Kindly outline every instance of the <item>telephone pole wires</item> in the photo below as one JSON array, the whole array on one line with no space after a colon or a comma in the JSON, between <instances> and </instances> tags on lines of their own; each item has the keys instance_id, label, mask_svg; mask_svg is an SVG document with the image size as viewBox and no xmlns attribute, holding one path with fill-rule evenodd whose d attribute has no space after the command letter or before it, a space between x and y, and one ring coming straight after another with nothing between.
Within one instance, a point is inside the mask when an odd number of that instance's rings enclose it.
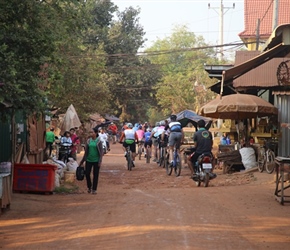
<instances>
[{"instance_id":1,"label":"telephone pole wires","mask_svg":"<svg viewBox=\"0 0 290 250\"><path fill-rule=\"evenodd\" d=\"M213 9L217 14L218 12L219 18L219 45L222 45L223 45L223 32L224 20L224 16L229 9L233 9L235 8L235 4L234 2L232 7L224 7L223 2L223 0L220 1L220 6L218 7L211 7L210 3L208 3L208 7L209 9ZM223 59L223 47L221 46L220 49L220 51L218 53L218 57L220 61Z\"/></svg>"}]
</instances>

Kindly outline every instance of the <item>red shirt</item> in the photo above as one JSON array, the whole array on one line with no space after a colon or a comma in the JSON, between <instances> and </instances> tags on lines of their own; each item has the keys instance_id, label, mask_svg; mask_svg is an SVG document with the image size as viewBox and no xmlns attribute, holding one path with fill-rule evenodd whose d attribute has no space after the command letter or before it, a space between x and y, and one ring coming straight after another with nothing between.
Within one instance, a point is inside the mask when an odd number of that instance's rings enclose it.
<instances>
[{"instance_id":1,"label":"red shirt","mask_svg":"<svg viewBox=\"0 0 290 250\"><path fill-rule=\"evenodd\" d=\"M114 135L117 134L118 129L116 125L115 124L111 124L108 128L108 130L111 130Z\"/></svg>"}]
</instances>

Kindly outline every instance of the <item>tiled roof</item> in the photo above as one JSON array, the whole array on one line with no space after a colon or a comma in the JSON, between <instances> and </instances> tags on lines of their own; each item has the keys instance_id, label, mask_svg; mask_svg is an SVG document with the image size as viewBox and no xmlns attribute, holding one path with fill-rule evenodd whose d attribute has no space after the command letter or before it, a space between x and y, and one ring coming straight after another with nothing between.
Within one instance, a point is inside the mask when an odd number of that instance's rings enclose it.
<instances>
[{"instance_id":1,"label":"tiled roof","mask_svg":"<svg viewBox=\"0 0 290 250\"><path fill-rule=\"evenodd\" d=\"M256 37L257 19L260 19L260 38L267 38L271 35L272 31L273 8L273 4L274 0L244 0L244 20L245 30L238 35L242 38ZM278 21L278 25L290 23L290 0L279 0L279 8Z\"/></svg>"}]
</instances>

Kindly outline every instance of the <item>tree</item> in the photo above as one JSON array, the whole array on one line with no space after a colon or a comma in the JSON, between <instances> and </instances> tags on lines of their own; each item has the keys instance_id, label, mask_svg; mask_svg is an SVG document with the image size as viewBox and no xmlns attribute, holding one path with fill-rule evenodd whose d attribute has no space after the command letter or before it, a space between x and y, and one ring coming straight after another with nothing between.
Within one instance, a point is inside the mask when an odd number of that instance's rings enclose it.
<instances>
[{"instance_id":1,"label":"tree","mask_svg":"<svg viewBox=\"0 0 290 250\"><path fill-rule=\"evenodd\" d=\"M201 101L206 102L209 94L204 94L204 100L197 99L197 95L194 91L196 85L201 85L208 86L213 82L208 77L203 68L203 64L212 64L217 63L217 59L214 58L214 50L207 48L203 38L194 34L193 32L190 32L186 26L178 26L175 27L171 36L164 39L158 39L146 52L150 55L150 59L152 62L161 66L163 75L162 80L156 85L156 96L158 103L161 107L164 115L175 113L185 109L191 109L195 110ZM201 47L205 49L197 49Z\"/></svg>"},{"instance_id":2,"label":"tree","mask_svg":"<svg viewBox=\"0 0 290 250\"><path fill-rule=\"evenodd\" d=\"M52 15L52 9L46 4L40 1L25 0L21 1L13 0L5 0L0 2L0 65L1 69L0 78L4 85L0 94L0 102L6 101L12 104L14 109L22 109L27 113L44 110L46 105L45 100L45 92L42 87L44 83L43 77L39 74L42 66L55 50L55 38L54 33L51 33L50 28L51 22L48 21Z\"/></svg>"},{"instance_id":3,"label":"tree","mask_svg":"<svg viewBox=\"0 0 290 250\"><path fill-rule=\"evenodd\" d=\"M118 20L112 23L112 27L109 31L108 40L110 42L103 47L108 54L108 58L107 65L110 77L108 82L112 95L113 104L115 104L115 109L121 109L121 113L120 116L123 121L133 120L137 121L146 119L146 112L150 106L155 104L154 91L154 87L160 75L157 67L153 65L147 58L138 56L137 53L145 41L143 37L145 33L139 23L138 15L141 10L130 7L123 12L117 12Z\"/></svg>"}]
</instances>

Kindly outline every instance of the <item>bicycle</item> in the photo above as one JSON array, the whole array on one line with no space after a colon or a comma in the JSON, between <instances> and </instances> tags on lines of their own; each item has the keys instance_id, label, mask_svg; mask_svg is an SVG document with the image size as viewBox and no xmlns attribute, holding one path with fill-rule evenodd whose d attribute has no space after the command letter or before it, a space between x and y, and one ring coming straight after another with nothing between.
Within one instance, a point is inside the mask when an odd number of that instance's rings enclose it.
<instances>
[{"instance_id":1,"label":"bicycle","mask_svg":"<svg viewBox=\"0 0 290 250\"><path fill-rule=\"evenodd\" d=\"M161 145L160 149L159 150L159 166L164 168L165 167L165 163L167 150L167 146Z\"/></svg>"},{"instance_id":2,"label":"bicycle","mask_svg":"<svg viewBox=\"0 0 290 250\"><path fill-rule=\"evenodd\" d=\"M151 153L151 148L148 144L146 147L146 163L150 163Z\"/></svg>"},{"instance_id":3,"label":"bicycle","mask_svg":"<svg viewBox=\"0 0 290 250\"><path fill-rule=\"evenodd\" d=\"M138 156L139 160L141 160L143 148L144 140L143 142L142 140L138 142L138 150L137 153L138 151Z\"/></svg>"},{"instance_id":4,"label":"bicycle","mask_svg":"<svg viewBox=\"0 0 290 250\"><path fill-rule=\"evenodd\" d=\"M260 147L258 155L258 168L259 172L263 172L264 170L265 169L268 174L274 173L273 172L275 168L275 152L277 145L277 143L272 141L265 141L263 146Z\"/></svg>"},{"instance_id":5,"label":"bicycle","mask_svg":"<svg viewBox=\"0 0 290 250\"><path fill-rule=\"evenodd\" d=\"M167 175L171 175L173 169L174 169L175 175L176 177L180 176L181 170L181 159L177 149L176 150L176 146L174 147L173 156L173 164L170 164L169 161L169 151L167 152L165 162L165 166Z\"/></svg>"},{"instance_id":6,"label":"bicycle","mask_svg":"<svg viewBox=\"0 0 290 250\"><path fill-rule=\"evenodd\" d=\"M127 146L126 148L126 152L127 168L130 172L131 171L133 167L133 162L132 153L130 149L130 146Z\"/></svg>"}]
</instances>

